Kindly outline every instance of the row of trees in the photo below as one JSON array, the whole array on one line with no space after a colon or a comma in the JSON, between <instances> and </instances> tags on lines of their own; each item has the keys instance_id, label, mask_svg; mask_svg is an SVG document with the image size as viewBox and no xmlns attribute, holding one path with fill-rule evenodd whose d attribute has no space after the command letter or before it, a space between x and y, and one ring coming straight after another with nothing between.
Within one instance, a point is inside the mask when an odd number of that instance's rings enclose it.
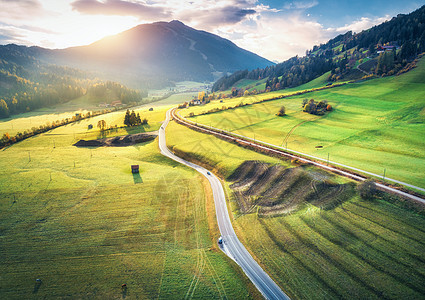
<instances>
[{"instance_id":1,"label":"row of trees","mask_svg":"<svg viewBox=\"0 0 425 300\"><path fill-rule=\"evenodd\" d=\"M49 131L58 127L73 123L81 120L108 113L113 110L104 110L102 111L89 112L86 114L77 114L69 118L65 118L65 119L48 122L44 125L36 126L22 132L18 132L15 136L10 136L9 133L5 133L0 139L0 148L13 144L33 136ZM104 123L104 128L106 127L106 123ZM99 127L101 130L103 129Z\"/></svg>"}]
</instances>

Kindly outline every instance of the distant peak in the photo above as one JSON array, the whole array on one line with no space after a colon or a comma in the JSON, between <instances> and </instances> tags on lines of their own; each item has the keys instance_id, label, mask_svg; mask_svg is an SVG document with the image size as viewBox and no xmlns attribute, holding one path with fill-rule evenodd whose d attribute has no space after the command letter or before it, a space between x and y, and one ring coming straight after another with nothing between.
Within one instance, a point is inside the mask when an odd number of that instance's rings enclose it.
<instances>
[{"instance_id":1,"label":"distant peak","mask_svg":"<svg viewBox=\"0 0 425 300\"><path fill-rule=\"evenodd\" d=\"M171 20L173 21L169 22L169 24L174 25L184 25L182 26L186 25L180 21L176 20Z\"/></svg>"}]
</instances>

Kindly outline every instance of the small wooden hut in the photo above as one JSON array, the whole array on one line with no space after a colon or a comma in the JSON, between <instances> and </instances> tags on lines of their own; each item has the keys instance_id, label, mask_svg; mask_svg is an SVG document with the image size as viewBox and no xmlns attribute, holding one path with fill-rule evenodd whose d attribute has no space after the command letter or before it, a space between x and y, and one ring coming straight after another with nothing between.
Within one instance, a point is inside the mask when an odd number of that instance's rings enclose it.
<instances>
[{"instance_id":1,"label":"small wooden hut","mask_svg":"<svg viewBox=\"0 0 425 300\"><path fill-rule=\"evenodd\" d=\"M131 170L133 174L139 173L139 165L131 165Z\"/></svg>"}]
</instances>

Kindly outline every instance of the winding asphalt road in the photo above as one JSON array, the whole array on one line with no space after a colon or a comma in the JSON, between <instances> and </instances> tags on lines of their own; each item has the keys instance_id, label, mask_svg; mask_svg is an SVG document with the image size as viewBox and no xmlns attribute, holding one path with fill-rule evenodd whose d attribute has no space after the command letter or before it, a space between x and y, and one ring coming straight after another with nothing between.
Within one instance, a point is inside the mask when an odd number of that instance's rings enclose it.
<instances>
[{"instance_id":1,"label":"winding asphalt road","mask_svg":"<svg viewBox=\"0 0 425 300\"><path fill-rule=\"evenodd\" d=\"M224 191L220 181L217 177L204 168L182 159L171 152L166 146L165 129L168 124L170 119L171 109L166 114L166 119L161 127L159 131L159 147L162 154L180 163L190 167L196 170L205 176L209 180L213 193L218 224L222 236L224 252L239 265L261 293L267 299L290 299L270 277L258 264L252 257L243 245L238 239L232 226L226 204Z\"/></svg>"}]
</instances>

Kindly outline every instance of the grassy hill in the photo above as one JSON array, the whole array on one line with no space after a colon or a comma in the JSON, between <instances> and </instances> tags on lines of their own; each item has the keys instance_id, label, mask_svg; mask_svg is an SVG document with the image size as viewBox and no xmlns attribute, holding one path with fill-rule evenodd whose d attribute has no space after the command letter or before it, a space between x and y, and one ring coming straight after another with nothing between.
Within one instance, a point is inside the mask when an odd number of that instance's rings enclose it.
<instances>
[{"instance_id":1,"label":"grassy hill","mask_svg":"<svg viewBox=\"0 0 425 300\"><path fill-rule=\"evenodd\" d=\"M256 104L204 115L197 115L207 112L214 107L233 106L239 103L249 103L281 95L290 94L287 90L246 97L213 102L204 106L197 106L182 110L181 115L188 116L192 112L196 115L193 119L200 123L228 130L274 144L286 146L291 149L314 155L326 159L329 152L330 160L356 167L382 175L385 170L387 177L401 180L421 187L425 187L422 167L425 163L425 143L423 137L425 133L425 88L425 60L421 58L416 69L399 76L380 78L346 85L293 97ZM302 101L306 98L318 101L327 100L335 110L322 117L302 112ZM279 118L276 114L281 106L285 106L287 116ZM316 86L314 81L309 87ZM318 84L324 83L318 79Z\"/></svg>"},{"instance_id":2,"label":"grassy hill","mask_svg":"<svg viewBox=\"0 0 425 300\"><path fill-rule=\"evenodd\" d=\"M225 178L226 192L234 218L232 222L239 237L249 251L290 297L296 299L397 299L401 298L418 299L425 293L422 282L425 272L423 245L425 220L424 216L404 208L399 202L390 203L388 197L378 198L371 201L361 199L355 192L334 194L335 200L340 201L339 205L328 207L328 198L317 201L306 201L305 193L314 193L311 182L319 183L324 177L331 186L339 185L349 189L354 184L345 178L336 177L314 168L290 165L288 161L283 161L254 152L224 141L213 136L203 134L171 122L169 129L168 144L178 153L194 161L206 164ZM242 196L254 202L261 201L261 195L253 195L251 199L244 191L250 190L252 186L262 189L269 183L258 171L265 162L275 170L284 170L291 175L286 182L282 176L273 181L272 190L282 187L284 193L280 203L292 205L294 199L298 208L290 213L271 216L264 214L264 209L273 210L269 203L260 203L247 210L241 206L240 197ZM241 171L247 161L257 161L253 170ZM252 181L258 174L258 180ZM235 182L240 184L235 188Z\"/></svg>"},{"instance_id":3,"label":"grassy hill","mask_svg":"<svg viewBox=\"0 0 425 300\"><path fill-rule=\"evenodd\" d=\"M88 124L96 124L98 120L105 119L108 125L122 124L125 112L116 112L61 127L23 141L0 151L0 222L1 244L0 248L2 277L0 285L0 299L58 298L186 298L219 298L258 297L257 292L235 265L226 258L217 248L218 229L215 220L215 212L208 185L198 173L169 160L160 154L156 141L124 147L77 148L72 145L80 139L95 139L103 135L97 129L88 130ZM150 126L135 128L136 132L157 130L165 116L165 107L149 112L147 108L140 109L140 113L149 119ZM140 174L132 175L130 164L140 164ZM121 129L109 135L119 135L132 132ZM127 284L127 290L120 289L123 283ZM37 278L42 280L41 284L36 283Z\"/></svg>"}]
</instances>

